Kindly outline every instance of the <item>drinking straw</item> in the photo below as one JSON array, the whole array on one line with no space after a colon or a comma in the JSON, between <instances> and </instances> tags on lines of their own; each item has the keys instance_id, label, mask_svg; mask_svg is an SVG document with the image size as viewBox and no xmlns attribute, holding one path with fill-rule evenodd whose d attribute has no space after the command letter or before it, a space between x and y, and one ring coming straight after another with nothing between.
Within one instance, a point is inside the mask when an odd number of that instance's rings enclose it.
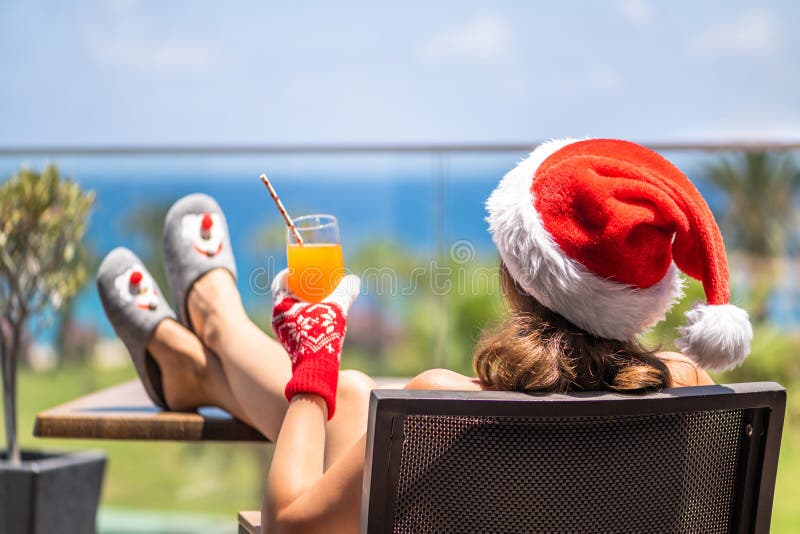
<instances>
[{"instance_id":1,"label":"drinking straw","mask_svg":"<svg viewBox=\"0 0 800 534\"><path fill-rule=\"evenodd\" d=\"M296 228L292 220L279 198L266 175L265 174L261 174L260 178L269 191L269 193L284 219L287 225L291 230L300 247L304 244L303 240Z\"/></svg>"}]
</instances>

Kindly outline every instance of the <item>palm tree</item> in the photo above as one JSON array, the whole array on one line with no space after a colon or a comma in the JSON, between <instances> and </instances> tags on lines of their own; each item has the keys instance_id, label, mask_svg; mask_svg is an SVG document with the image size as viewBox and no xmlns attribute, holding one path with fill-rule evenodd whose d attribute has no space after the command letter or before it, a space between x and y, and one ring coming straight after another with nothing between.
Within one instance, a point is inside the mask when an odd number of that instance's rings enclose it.
<instances>
[{"instance_id":1,"label":"palm tree","mask_svg":"<svg viewBox=\"0 0 800 534\"><path fill-rule=\"evenodd\" d=\"M794 239L795 198L800 188L800 173L791 155L765 152L748 152L739 155L722 158L705 169L705 176L725 194L728 201L726 211L721 219L721 227L727 244L730 248L743 254L743 261L750 280L750 305L754 323L763 322L767 317L769 300L780 278L780 260L786 255L790 240Z\"/></svg>"}]
</instances>

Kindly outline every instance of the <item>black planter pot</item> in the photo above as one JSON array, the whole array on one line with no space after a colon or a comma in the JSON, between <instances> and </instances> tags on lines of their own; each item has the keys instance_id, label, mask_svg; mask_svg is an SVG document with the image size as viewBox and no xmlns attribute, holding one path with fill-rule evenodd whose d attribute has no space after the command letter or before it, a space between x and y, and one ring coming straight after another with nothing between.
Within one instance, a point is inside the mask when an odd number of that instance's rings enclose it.
<instances>
[{"instance_id":1,"label":"black planter pot","mask_svg":"<svg viewBox=\"0 0 800 534\"><path fill-rule=\"evenodd\" d=\"M6 462L5 453L0 454L0 534L36 534L53 533L92 534L96 532L95 519L106 462L106 453L95 451L57 454L53 453L23 452L22 466L12 466Z\"/></svg>"}]
</instances>

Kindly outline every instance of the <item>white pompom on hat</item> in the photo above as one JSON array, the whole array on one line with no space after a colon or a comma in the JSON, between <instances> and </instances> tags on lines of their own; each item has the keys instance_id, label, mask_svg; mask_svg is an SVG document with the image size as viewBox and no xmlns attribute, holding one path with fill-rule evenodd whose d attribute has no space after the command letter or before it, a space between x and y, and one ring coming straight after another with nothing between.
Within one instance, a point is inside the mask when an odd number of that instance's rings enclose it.
<instances>
[{"instance_id":1,"label":"white pompom on hat","mask_svg":"<svg viewBox=\"0 0 800 534\"><path fill-rule=\"evenodd\" d=\"M687 322L680 330L679 349L707 369L726 369L740 364L749 353L753 332L746 312L730 304L728 265L722 237L707 204L685 175L656 152L630 142L605 139L567 140L545 142L505 176L486 202L490 231L510 274L521 288L544 305L585 330L604 339L629 340L656 324L682 295L680 271L703 282L707 302L698 304L686 314Z\"/></svg>"}]
</instances>

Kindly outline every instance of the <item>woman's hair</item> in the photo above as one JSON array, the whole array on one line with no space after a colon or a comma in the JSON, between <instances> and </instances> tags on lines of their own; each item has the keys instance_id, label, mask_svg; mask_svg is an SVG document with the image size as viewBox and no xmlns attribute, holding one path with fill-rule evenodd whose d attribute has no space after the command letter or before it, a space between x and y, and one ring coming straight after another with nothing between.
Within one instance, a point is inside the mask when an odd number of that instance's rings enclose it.
<instances>
[{"instance_id":1,"label":"woman's hair","mask_svg":"<svg viewBox=\"0 0 800 534\"><path fill-rule=\"evenodd\" d=\"M511 315L494 330L484 331L477 345L473 359L473 365L478 377L485 386L495 390L561 392L577 390L602 390L629 391L658 389L671 386L671 378L669 370L663 361L636 341L619 341L597 337L577 327L521 290L511 276L505 265L501 263L500 272L501 289L511 309Z\"/></svg>"}]
</instances>

